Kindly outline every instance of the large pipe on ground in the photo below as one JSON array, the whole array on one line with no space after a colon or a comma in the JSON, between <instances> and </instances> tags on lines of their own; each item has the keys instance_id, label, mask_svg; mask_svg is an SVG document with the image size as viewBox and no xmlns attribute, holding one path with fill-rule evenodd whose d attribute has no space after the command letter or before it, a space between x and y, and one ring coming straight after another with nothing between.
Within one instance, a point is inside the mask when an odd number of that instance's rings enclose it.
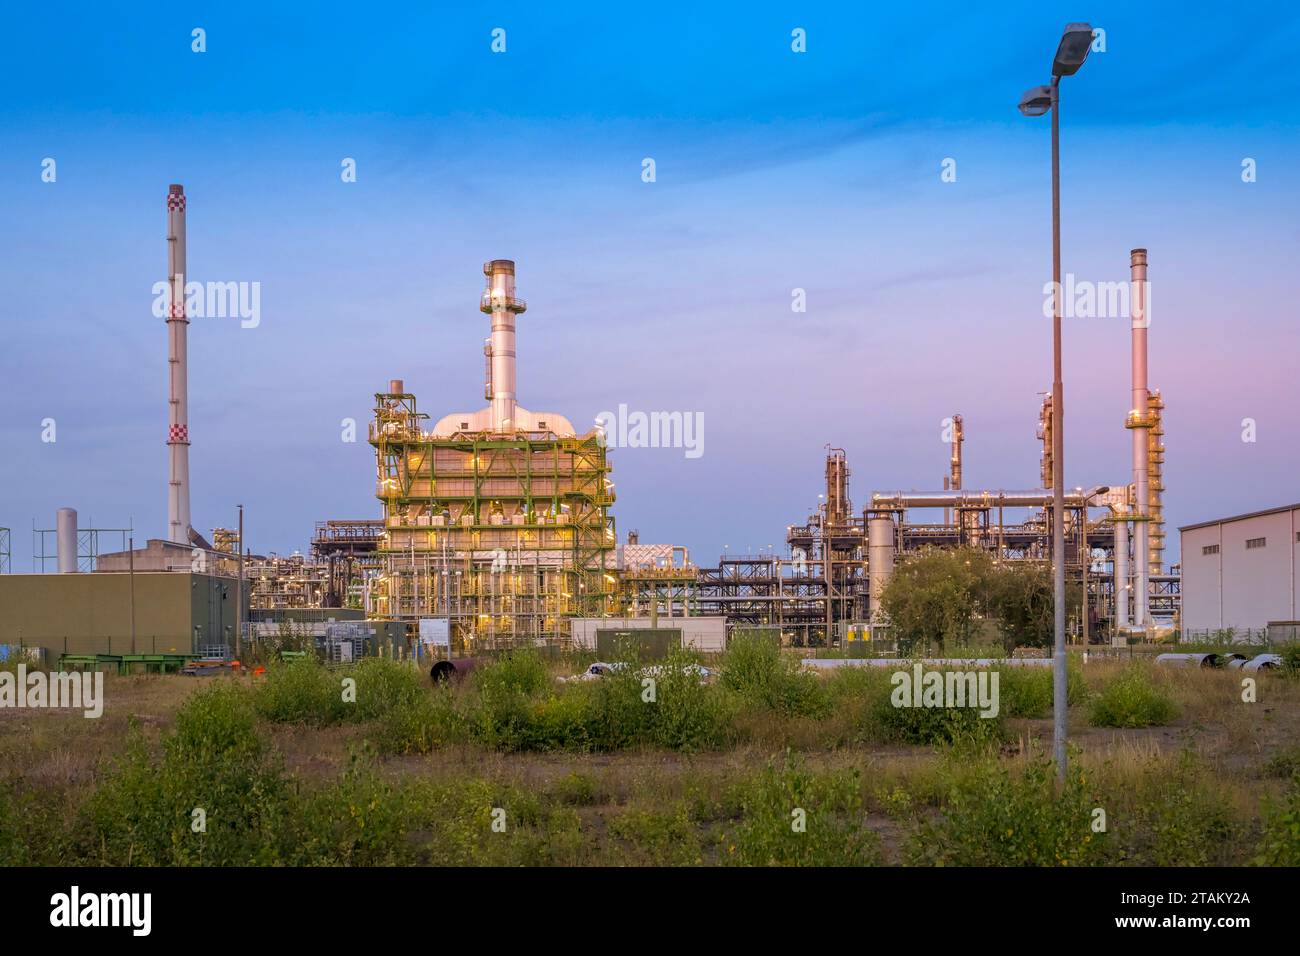
<instances>
[{"instance_id":1,"label":"large pipe on ground","mask_svg":"<svg viewBox=\"0 0 1300 956\"><path fill-rule=\"evenodd\" d=\"M1148 387L1148 338L1149 317L1147 307L1147 250L1135 249L1131 251L1131 273L1131 407L1127 423L1132 433L1132 455L1136 502L1133 569L1134 581L1133 625L1144 629L1148 623L1149 585L1149 527L1150 509L1148 465L1149 461L1150 395Z\"/></svg>"},{"instance_id":2,"label":"large pipe on ground","mask_svg":"<svg viewBox=\"0 0 1300 956\"><path fill-rule=\"evenodd\" d=\"M483 270L487 280L487 287L481 298L480 310L491 316L491 333L486 352L490 375L487 389L490 393L493 430L499 432L513 431L517 401L516 382L516 316L526 310L526 302L516 297L515 263L511 260L498 259L485 263Z\"/></svg>"},{"instance_id":3,"label":"large pipe on ground","mask_svg":"<svg viewBox=\"0 0 1300 956\"><path fill-rule=\"evenodd\" d=\"M187 392L187 325L185 286L186 282L186 199L182 185L171 184L167 195L168 234L169 309L167 319L169 347L169 426L167 443L169 453L168 541L189 545L191 522L190 513L188 409Z\"/></svg>"},{"instance_id":4,"label":"large pipe on ground","mask_svg":"<svg viewBox=\"0 0 1300 956\"><path fill-rule=\"evenodd\" d=\"M58 508L56 519L57 566L59 574L78 572L78 517L75 508Z\"/></svg>"}]
</instances>

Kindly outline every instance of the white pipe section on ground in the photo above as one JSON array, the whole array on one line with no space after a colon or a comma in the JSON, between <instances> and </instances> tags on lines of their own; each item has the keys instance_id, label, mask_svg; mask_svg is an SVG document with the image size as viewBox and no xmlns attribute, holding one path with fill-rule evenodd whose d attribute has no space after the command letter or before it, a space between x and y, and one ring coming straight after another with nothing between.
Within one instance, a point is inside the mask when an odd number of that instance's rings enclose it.
<instances>
[{"instance_id":1,"label":"white pipe section on ground","mask_svg":"<svg viewBox=\"0 0 1300 956\"><path fill-rule=\"evenodd\" d=\"M169 427L167 440L169 454L168 540L188 545L191 524L188 455L189 446L187 388L187 325L185 288L186 280L186 198L181 184L171 184L167 198L168 232L169 309L167 320L169 347Z\"/></svg>"},{"instance_id":2,"label":"white pipe section on ground","mask_svg":"<svg viewBox=\"0 0 1300 956\"><path fill-rule=\"evenodd\" d=\"M1133 625L1142 629L1148 625L1149 585L1149 479L1148 472L1149 450L1149 406L1147 332L1149 325L1147 310L1147 253L1145 249L1133 249L1131 253L1132 380L1131 415L1139 427L1131 428L1134 484L1136 492L1136 517L1133 555L1134 586Z\"/></svg>"},{"instance_id":3,"label":"white pipe section on ground","mask_svg":"<svg viewBox=\"0 0 1300 956\"><path fill-rule=\"evenodd\" d=\"M60 574L78 572L78 518L76 510L71 508L62 508L57 511L56 523L57 567Z\"/></svg>"}]
</instances>

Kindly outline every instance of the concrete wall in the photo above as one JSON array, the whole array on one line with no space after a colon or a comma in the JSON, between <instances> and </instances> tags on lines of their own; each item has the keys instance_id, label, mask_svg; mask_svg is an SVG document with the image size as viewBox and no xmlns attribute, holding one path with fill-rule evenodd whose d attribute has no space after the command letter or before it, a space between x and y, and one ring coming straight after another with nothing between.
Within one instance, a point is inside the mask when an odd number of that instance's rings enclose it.
<instances>
[{"instance_id":1,"label":"concrete wall","mask_svg":"<svg viewBox=\"0 0 1300 956\"><path fill-rule=\"evenodd\" d=\"M1249 516L1181 530L1182 587L1182 626L1184 631L1212 630L1221 628L1262 629L1270 621L1297 620L1297 561L1300 556L1296 535L1300 527L1300 508L1281 511ZM1246 548L1247 540L1264 538L1264 547Z\"/></svg>"},{"instance_id":2,"label":"concrete wall","mask_svg":"<svg viewBox=\"0 0 1300 956\"><path fill-rule=\"evenodd\" d=\"M47 665L55 665L60 654L131 653L131 584L134 577L135 653L195 653L201 644L233 643L235 608L235 579L185 573L153 572L130 575L111 573L0 575L0 643L44 647Z\"/></svg>"}]
</instances>

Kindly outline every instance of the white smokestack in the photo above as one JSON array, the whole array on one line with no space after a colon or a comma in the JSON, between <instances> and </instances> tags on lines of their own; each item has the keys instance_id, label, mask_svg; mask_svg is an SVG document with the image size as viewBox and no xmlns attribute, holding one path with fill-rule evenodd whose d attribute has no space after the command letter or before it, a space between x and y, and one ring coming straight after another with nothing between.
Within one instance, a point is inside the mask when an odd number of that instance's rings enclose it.
<instances>
[{"instance_id":1,"label":"white smokestack","mask_svg":"<svg viewBox=\"0 0 1300 956\"><path fill-rule=\"evenodd\" d=\"M57 554L57 567L60 574L78 572L78 516L76 510L71 508L62 508L57 511L56 528Z\"/></svg>"},{"instance_id":2,"label":"white smokestack","mask_svg":"<svg viewBox=\"0 0 1300 956\"><path fill-rule=\"evenodd\" d=\"M483 270L487 280L487 287L481 299L481 311L491 316L491 334L487 351L489 376L487 386L491 403L492 429L499 432L512 431L516 429L516 316L526 310L526 304L515 296L515 263L511 260L494 260L485 264Z\"/></svg>"},{"instance_id":3,"label":"white smokestack","mask_svg":"<svg viewBox=\"0 0 1300 956\"><path fill-rule=\"evenodd\" d=\"M170 308L167 320L169 347L169 426L167 442L169 453L168 540L188 545L191 525L188 456L189 446L187 388L187 319L185 306L186 240L186 199L182 185L171 184L167 198L168 222L168 260L170 295Z\"/></svg>"},{"instance_id":4,"label":"white smokestack","mask_svg":"<svg viewBox=\"0 0 1300 956\"><path fill-rule=\"evenodd\" d=\"M1132 435L1133 472L1136 495L1136 515L1133 554L1133 626L1144 629L1148 623L1149 587L1149 478L1148 474L1150 413L1149 405L1147 340L1149 321L1147 297L1147 250L1134 248L1131 252L1131 288L1132 392L1129 424Z\"/></svg>"}]
</instances>

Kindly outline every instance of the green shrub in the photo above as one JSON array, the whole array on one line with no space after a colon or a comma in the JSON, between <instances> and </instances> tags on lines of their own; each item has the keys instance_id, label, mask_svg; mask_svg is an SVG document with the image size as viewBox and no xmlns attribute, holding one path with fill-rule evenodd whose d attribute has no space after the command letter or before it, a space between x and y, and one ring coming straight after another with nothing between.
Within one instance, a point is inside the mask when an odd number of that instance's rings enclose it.
<instances>
[{"instance_id":1,"label":"green shrub","mask_svg":"<svg viewBox=\"0 0 1300 956\"><path fill-rule=\"evenodd\" d=\"M1052 667L1009 666L997 668L1000 674L1000 709L1003 716L1010 718L1042 718L1050 715L1053 709L1054 677ZM1086 699L1087 693L1082 674L1077 667L1071 666L1067 668L1067 700L1070 705L1078 704Z\"/></svg>"},{"instance_id":2,"label":"green shrub","mask_svg":"<svg viewBox=\"0 0 1300 956\"><path fill-rule=\"evenodd\" d=\"M588 806L597 803L600 796L596 780L590 775L575 770L556 781L551 790L554 797L562 804L577 806Z\"/></svg>"},{"instance_id":3,"label":"green shrub","mask_svg":"<svg viewBox=\"0 0 1300 956\"><path fill-rule=\"evenodd\" d=\"M1080 771L1074 767L1061 794L1057 794L1054 763L1042 759L1033 761L1018 776L992 759L984 762L952 786L938 820L921 820L910 836L903 852L908 863L914 865L1008 866L1082 865L1103 862L1104 834L1093 832L1093 808L1101 805L1090 792Z\"/></svg>"},{"instance_id":4,"label":"green shrub","mask_svg":"<svg viewBox=\"0 0 1300 956\"><path fill-rule=\"evenodd\" d=\"M100 785L87 802L77 832L84 861L105 865L262 865L282 862L281 848L290 796L279 762L257 734L253 709L248 693L236 684L216 683L195 693L178 712L174 730L164 737L161 760L155 760L137 727L133 726L123 754L109 765Z\"/></svg>"},{"instance_id":5,"label":"green shrub","mask_svg":"<svg viewBox=\"0 0 1300 956\"><path fill-rule=\"evenodd\" d=\"M1138 663L1128 667L1105 687L1092 702L1089 718L1094 727L1136 728L1169 724L1177 717L1178 711L1173 701L1155 686L1145 668Z\"/></svg>"},{"instance_id":6,"label":"green shrub","mask_svg":"<svg viewBox=\"0 0 1300 956\"><path fill-rule=\"evenodd\" d=\"M254 697L257 713L270 722L325 726L342 722L355 705L344 702L342 677L349 676L326 667L311 656L283 663L272 662L260 682L256 685Z\"/></svg>"},{"instance_id":7,"label":"green shrub","mask_svg":"<svg viewBox=\"0 0 1300 956\"><path fill-rule=\"evenodd\" d=\"M741 865L851 866L878 865L881 859L878 835L866 827L860 773L856 770L819 774L809 773L790 760L780 769L772 765L740 782L732 798L741 808L741 819L723 840L725 862Z\"/></svg>"},{"instance_id":8,"label":"green shrub","mask_svg":"<svg viewBox=\"0 0 1300 956\"><path fill-rule=\"evenodd\" d=\"M426 676L409 662L388 658L368 657L360 660L349 670L337 673L339 678L352 677L356 682L356 701L346 709L347 719L357 721L366 721L381 717L394 707L406 707L427 694L428 681Z\"/></svg>"},{"instance_id":9,"label":"green shrub","mask_svg":"<svg viewBox=\"0 0 1300 956\"><path fill-rule=\"evenodd\" d=\"M693 820L687 804L678 802L667 808L630 807L613 818L609 825L610 833L629 844L618 853L620 857L629 856L638 863L656 866L684 866L697 865L703 862L703 849L700 826Z\"/></svg>"},{"instance_id":10,"label":"green shrub","mask_svg":"<svg viewBox=\"0 0 1300 956\"><path fill-rule=\"evenodd\" d=\"M1300 676L1300 642L1293 641L1280 648L1278 652L1282 659L1282 672L1289 677Z\"/></svg>"},{"instance_id":11,"label":"green shrub","mask_svg":"<svg viewBox=\"0 0 1300 956\"><path fill-rule=\"evenodd\" d=\"M776 641L762 634L740 634L733 638L722 660L721 684L747 703L794 716L823 716L829 711L830 701L817 676L804 669L798 659L783 654Z\"/></svg>"},{"instance_id":12,"label":"green shrub","mask_svg":"<svg viewBox=\"0 0 1300 956\"><path fill-rule=\"evenodd\" d=\"M521 736L518 749L540 751L556 751L587 752L594 749L592 688L584 685L574 685L555 692L542 700L533 702L528 713L528 721Z\"/></svg>"},{"instance_id":13,"label":"green shrub","mask_svg":"<svg viewBox=\"0 0 1300 956\"><path fill-rule=\"evenodd\" d=\"M405 792L381 778L372 765L354 755L349 767L341 778L302 796L294 812L294 836L290 860L293 865L357 866L408 865L418 860L418 854L408 834Z\"/></svg>"},{"instance_id":14,"label":"green shrub","mask_svg":"<svg viewBox=\"0 0 1300 956\"><path fill-rule=\"evenodd\" d=\"M1115 807L1107 813L1112 832L1113 862L1136 865L1166 867L1223 865L1233 861L1239 830L1228 801L1208 780L1202 767L1190 753L1183 753L1173 767L1163 761L1155 761L1147 766L1137 780L1128 782L1125 792L1110 794Z\"/></svg>"},{"instance_id":15,"label":"green shrub","mask_svg":"<svg viewBox=\"0 0 1300 956\"><path fill-rule=\"evenodd\" d=\"M510 651L471 672L470 677L472 684L480 694L494 694L511 693L529 697L539 694L550 687L553 681L541 656L533 648L520 648Z\"/></svg>"},{"instance_id":16,"label":"green shrub","mask_svg":"<svg viewBox=\"0 0 1300 956\"><path fill-rule=\"evenodd\" d=\"M875 700L873 711L875 723L886 740L893 742L927 746L946 745L980 748L1002 739L1004 728L1001 714L984 718L977 707L927 707L915 706L897 707L887 698Z\"/></svg>"},{"instance_id":17,"label":"green shrub","mask_svg":"<svg viewBox=\"0 0 1300 956\"><path fill-rule=\"evenodd\" d=\"M456 688L444 684L424 691L412 699L399 701L384 711L377 721L372 739L381 752L393 754L409 754L428 753L440 747L467 742L471 736L470 721L460 705Z\"/></svg>"},{"instance_id":18,"label":"green shrub","mask_svg":"<svg viewBox=\"0 0 1300 956\"><path fill-rule=\"evenodd\" d=\"M1260 866L1300 866L1300 773L1292 779L1281 802L1266 808L1264 832L1256 862Z\"/></svg>"},{"instance_id":19,"label":"green shrub","mask_svg":"<svg viewBox=\"0 0 1300 956\"><path fill-rule=\"evenodd\" d=\"M649 742L665 748L681 751L695 751L717 746L723 742L731 724L734 708L730 693L723 687L702 683L698 671L699 657L692 652L678 649L669 653L663 662L642 678L642 700L648 692L643 680L648 675L653 681L654 698L649 703Z\"/></svg>"}]
</instances>

